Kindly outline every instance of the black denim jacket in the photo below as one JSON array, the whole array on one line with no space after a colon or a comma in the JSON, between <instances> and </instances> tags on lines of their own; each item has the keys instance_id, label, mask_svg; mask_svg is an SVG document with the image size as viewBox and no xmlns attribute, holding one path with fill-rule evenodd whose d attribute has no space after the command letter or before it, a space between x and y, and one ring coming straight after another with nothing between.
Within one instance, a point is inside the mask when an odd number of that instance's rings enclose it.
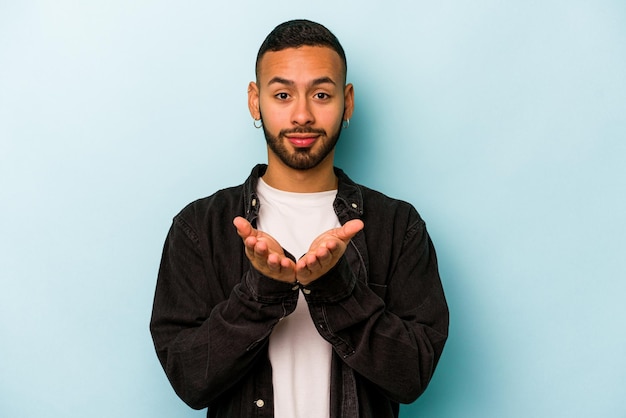
<instances>
[{"instance_id":1,"label":"black denim jacket","mask_svg":"<svg viewBox=\"0 0 626 418\"><path fill-rule=\"evenodd\" d=\"M208 407L207 417L273 417L273 394L270 362L268 358L268 339L276 323L295 309L299 291L303 290L313 320L319 332L333 347L331 379L331 418L357 417L377 418L398 417L399 403L411 403L425 390L442 352L448 331L448 310L438 272L435 251L422 219L411 205L354 183L340 170L336 168L339 184L334 209L341 223L360 217L366 226L352 240L343 257L329 273L304 288L267 278L251 267L232 222L235 216L244 216L254 224L260 206L255 191L258 179L267 167L258 164L243 185L219 191L211 196L191 203L176 216L166 239L158 277L150 327L158 357L176 393L190 406L197 409Z\"/></svg>"}]
</instances>

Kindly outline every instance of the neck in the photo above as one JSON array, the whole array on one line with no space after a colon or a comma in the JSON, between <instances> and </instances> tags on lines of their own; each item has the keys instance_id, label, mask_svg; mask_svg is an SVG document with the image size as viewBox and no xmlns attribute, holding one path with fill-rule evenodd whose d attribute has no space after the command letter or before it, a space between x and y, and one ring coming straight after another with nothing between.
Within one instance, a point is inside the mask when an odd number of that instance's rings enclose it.
<instances>
[{"instance_id":1,"label":"neck","mask_svg":"<svg viewBox=\"0 0 626 418\"><path fill-rule=\"evenodd\" d=\"M289 192L302 193L313 193L338 189L337 186L338 181L333 168L333 157L332 153L328 157L317 166L308 170L296 170L285 165L277 158L271 155L268 159L268 167L262 179L270 186L277 189Z\"/></svg>"}]
</instances>

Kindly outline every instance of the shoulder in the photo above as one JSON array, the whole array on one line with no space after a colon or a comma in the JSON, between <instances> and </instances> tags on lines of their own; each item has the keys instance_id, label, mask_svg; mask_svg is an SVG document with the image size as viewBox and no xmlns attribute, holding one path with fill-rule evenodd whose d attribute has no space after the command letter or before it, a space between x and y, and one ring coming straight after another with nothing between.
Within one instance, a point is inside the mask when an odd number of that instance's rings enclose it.
<instances>
[{"instance_id":1,"label":"shoulder","mask_svg":"<svg viewBox=\"0 0 626 418\"><path fill-rule=\"evenodd\" d=\"M363 206L364 215L371 219L385 219L399 221L403 221L411 225L424 224L424 221L417 210L411 203L401 199L391 197L381 192L362 185L358 185L362 192L363 200Z\"/></svg>"},{"instance_id":2,"label":"shoulder","mask_svg":"<svg viewBox=\"0 0 626 418\"><path fill-rule=\"evenodd\" d=\"M220 211L235 206L241 203L243 191L243 185L235 186L221 189L210 195L191 202L182 209L176 216L179 217L193 216L199 214L214 211Z\"/></svg>"},{"instance_id":3,"label":"shoulder","mask_svg":"<svg viewBox=\"0 0 626 418\"><path fill-rule=\"evenodd\" d=\"M190 231L195 231L209 227L220 225L229 225L234 217L241 214L244 208L243 199L243 185L239 185L219 190L209 196L195 200L188 204L177 214L173 217L173 223L185 230Z\"/></svg>"}]
</instances>

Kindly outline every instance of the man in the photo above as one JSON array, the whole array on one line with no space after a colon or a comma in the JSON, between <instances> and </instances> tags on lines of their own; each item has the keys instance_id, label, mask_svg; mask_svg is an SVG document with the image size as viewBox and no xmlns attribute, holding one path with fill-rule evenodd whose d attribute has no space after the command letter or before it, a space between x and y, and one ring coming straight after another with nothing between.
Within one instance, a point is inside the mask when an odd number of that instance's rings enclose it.
<instances>
[{"instance_id":1,"label":"man","mask_svg":"<svg viewBox=\"0 0 626 418\"><path fill-rule=\"evenodd\" d=\"M412 402L426 389L447 339L448 311L438 273L435 252L422 219L412 206L352 182L342 171L333 167L334 152L342 127L347 127L354 108L354 87L346 82L346 56L337 39L324 26L302 19L281 24L270 33L258 51L255 82L249 83L248 106L257 127L263 126L268 148L268 165L257 165L243 185L219 191L186 207L175 218L166 240L155 295L151 329L157 354L175 391L188 405L198 409L208 407L207 417L369 417L373 418L398 417L399 403Z\"/></svg>"}]
</instances>

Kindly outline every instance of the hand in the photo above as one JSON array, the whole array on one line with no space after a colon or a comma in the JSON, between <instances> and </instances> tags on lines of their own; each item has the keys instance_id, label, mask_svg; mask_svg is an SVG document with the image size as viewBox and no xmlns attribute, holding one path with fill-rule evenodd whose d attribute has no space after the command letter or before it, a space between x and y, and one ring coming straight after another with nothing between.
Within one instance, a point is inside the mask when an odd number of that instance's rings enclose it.
<instances>
[{"instance_id":1,"label":"hand","mask_svg":"<svg viewBox=\"0 0 626 418\"><path fill-rule=\"evenodd\" d=\"M309 251L299 259L295 266L295 277L301 284L306 285L317 279L328 272L333 267L334 267L344 253L350 240L365 226L361 220L350 220L341 227L329 230L316 238L311 245Z\"/></svg>"},{"instance_id":2,"label":"hand","mask_svg":"<svg viewBox=\"0 0 626 418\"><path fill-rule=\"evenodd\" d=\"M295 264L292 260L285 256L283 249L275 239L268 234L254 228L247 220L242 217L236 217L233 222L238 234L243 240L246 255L254 267L265 276L281 281L291 283L295 283L296 279L295 272Z\"/></svg>"}]
</instances>

